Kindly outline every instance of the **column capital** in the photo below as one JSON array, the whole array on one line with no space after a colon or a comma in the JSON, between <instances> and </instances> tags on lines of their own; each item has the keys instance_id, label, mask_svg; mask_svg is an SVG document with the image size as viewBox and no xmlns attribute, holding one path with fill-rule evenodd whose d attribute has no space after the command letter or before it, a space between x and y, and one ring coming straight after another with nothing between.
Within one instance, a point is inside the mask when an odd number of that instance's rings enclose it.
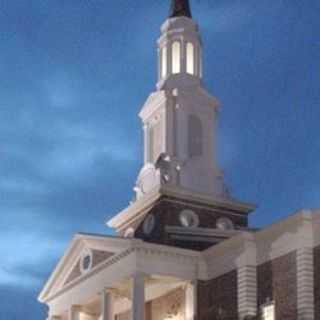
<instances>
[{"instance_id":1,"label":"column capital","mask_svg":"<svg viewBox=\"0 0 320 320\"><path fill-rule=\"evenodd\" d=\"M98 295L109 294L107 293L112 294L113 294L116 289L112 287L104 287L106 288L102 288L104 289L98 293Z\"/></svg>"}]
</instances>

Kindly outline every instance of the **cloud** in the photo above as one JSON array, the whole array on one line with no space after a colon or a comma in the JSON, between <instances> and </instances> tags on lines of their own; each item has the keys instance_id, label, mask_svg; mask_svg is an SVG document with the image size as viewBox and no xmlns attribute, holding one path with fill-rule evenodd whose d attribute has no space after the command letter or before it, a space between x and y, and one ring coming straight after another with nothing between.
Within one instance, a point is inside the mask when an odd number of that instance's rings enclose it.
<instances>
[{"instance_id":1,"label":"cloud","mask_svg":"<svg viewBox=\"0 0 320 320\"><path fill-rule=\"evenodd\" d=\"M0 254L3 262L0 267L0 285L5 285L27 287L39 287L43 282L44 274L43 270L46 270L48 264L52 263L61 253L65 245L63 240L55 239L41 232L38 233L33 230L28 230L28 226L24 222L22 225L18 224L13 233L11 226L8 233L3 229L1 233Z\"/></svg>"}]
</instances>

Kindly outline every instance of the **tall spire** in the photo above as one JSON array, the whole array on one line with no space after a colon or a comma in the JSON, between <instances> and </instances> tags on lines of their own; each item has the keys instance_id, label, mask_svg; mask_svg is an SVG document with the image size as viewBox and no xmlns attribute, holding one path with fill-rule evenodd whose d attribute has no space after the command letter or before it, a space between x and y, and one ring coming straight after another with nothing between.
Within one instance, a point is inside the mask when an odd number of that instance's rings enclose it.
<instances>
[{"instance_id":1,"label":"tall spire","mask_svg":"<svg viewBox=\"0 0 320 320\"><path fill-rule=\"evenodd\" d=\"M192 18L192 16L190 8L189 0L172 0L171 5L169 17L179 17L183 16L187 17Z\"/></svg>"}]
</instances>

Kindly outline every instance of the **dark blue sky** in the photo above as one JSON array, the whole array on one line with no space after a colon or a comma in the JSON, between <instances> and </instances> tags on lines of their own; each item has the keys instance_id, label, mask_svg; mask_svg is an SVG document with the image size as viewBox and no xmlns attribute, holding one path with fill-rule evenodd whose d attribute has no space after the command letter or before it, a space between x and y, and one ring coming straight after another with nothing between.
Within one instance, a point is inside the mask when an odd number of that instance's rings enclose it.
<instances>
[{"instance_id":1,"label":"dark blue sky","mask_svg":"<svg viewBox=\"0 0 320 320\"><path fill-rule=\"evenodd\" d=\"M156 82L156 42L160 26L168 12L169 0L0 0L0 180L0 294L1 300L0 319L45 319L47 313L36 301L38 292L74 233L78 231L99 232L111 232L104 225L105 220L127 205L132 197L132 188L142 161L142 132L137 114ZM259 207L250 220L253 225L263 226L284 217L300 208L319 207L320 159L319 121L320 115L320 18L320 0L193 0L192 4L194 16L200 24L204 41L205 81L208 90L219 98L222 104L219 133L219 159L232 193L241 200L257 203Z\"/></svg>"}]
</instances>

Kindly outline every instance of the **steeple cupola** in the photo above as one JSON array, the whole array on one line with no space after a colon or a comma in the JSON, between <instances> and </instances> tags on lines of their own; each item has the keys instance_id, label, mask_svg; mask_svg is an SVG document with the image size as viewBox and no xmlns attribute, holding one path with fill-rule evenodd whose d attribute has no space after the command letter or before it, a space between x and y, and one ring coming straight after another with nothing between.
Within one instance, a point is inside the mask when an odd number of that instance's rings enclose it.
<instances>
[{"instance_id":1,"label":"steeple cupola","mask_svg":"<svg viewBox=\"0 0 320 320\"><path fill-rule=\"evenodd\" d=\"M192 18L189 2L188 0L173 0L171 6L169 17L164 23L161 28L161 35L158 41L159 68L157 89L171 89L185 86L198 85L202 76L202 62L201 55L202 51L201 44L201 40L198 29L198 26Z\"/></svg>"}]
</instances>

